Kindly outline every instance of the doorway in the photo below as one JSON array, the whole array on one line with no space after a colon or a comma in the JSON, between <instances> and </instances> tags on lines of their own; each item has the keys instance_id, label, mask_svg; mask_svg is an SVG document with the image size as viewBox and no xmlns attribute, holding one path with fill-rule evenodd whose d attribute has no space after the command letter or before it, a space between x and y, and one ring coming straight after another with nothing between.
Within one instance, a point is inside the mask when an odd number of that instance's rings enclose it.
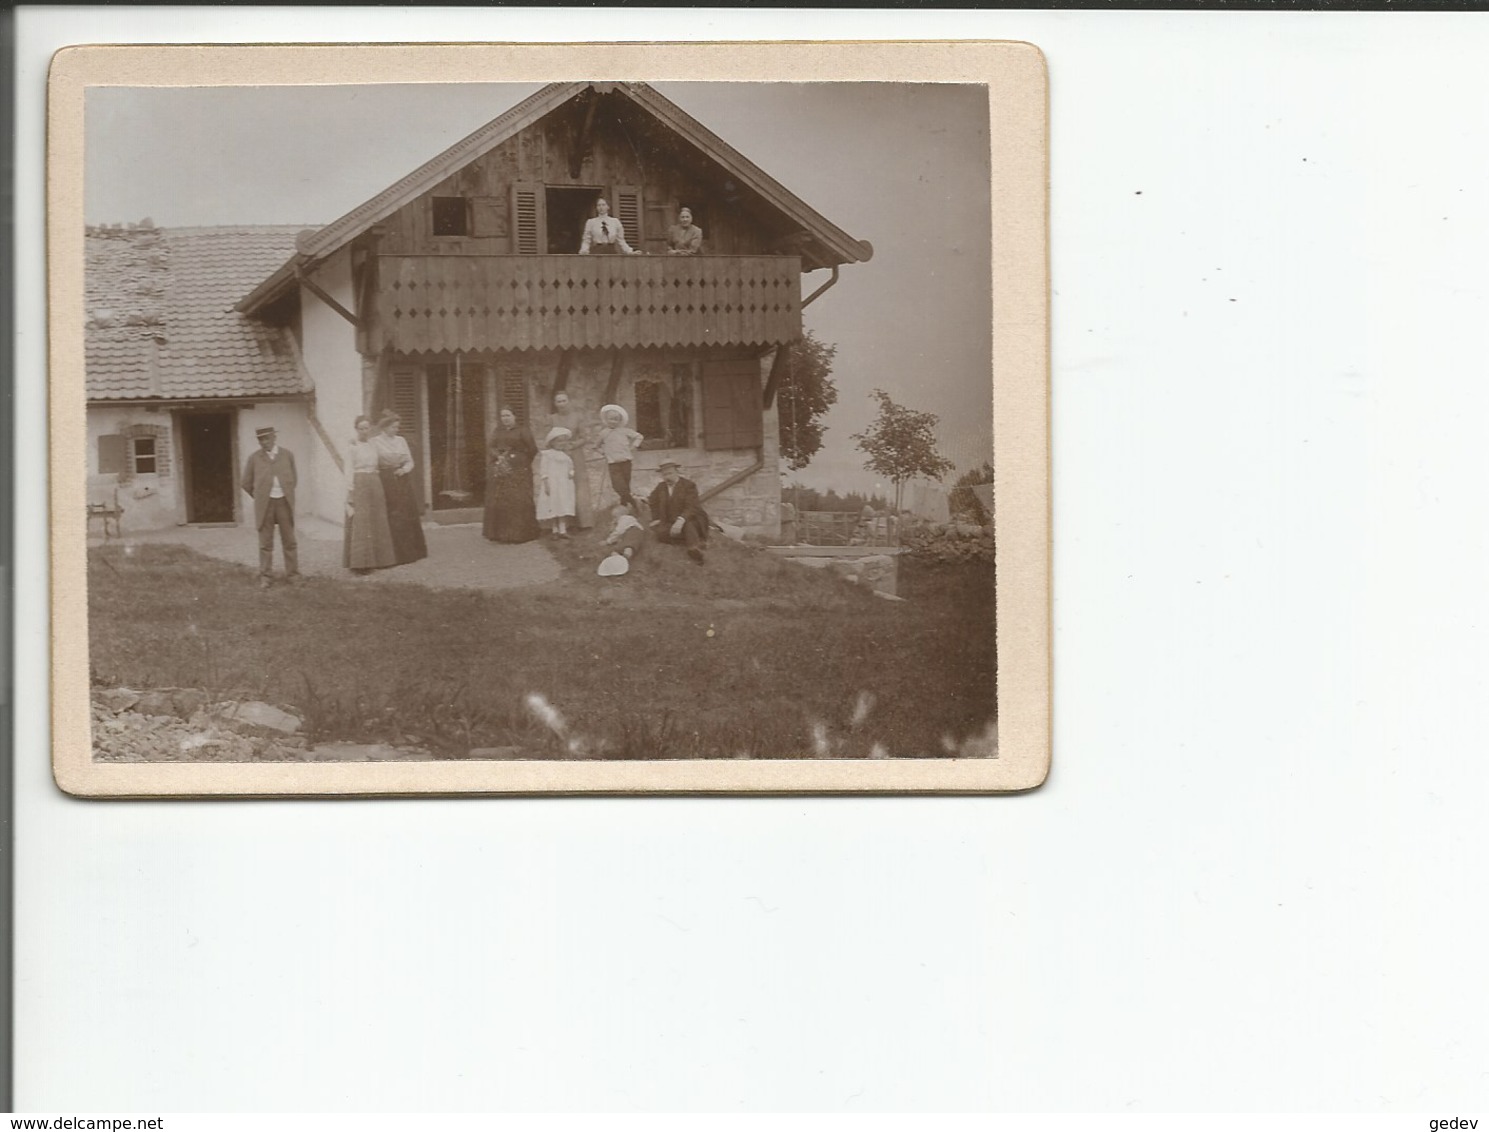
<instances>
[{"instance_id":1,"label":"doorway","mask_svg":"<svg viewBox=\"0 0 1489 1132\"><path fill-rule=\"evenodd\" d=\"M546 191L547 254L574 254L579 251L586 221L595 215L595 205L604 192L598 188L549 187Z\"/></svg>"},{"instance_id":2,"label":"doorway","mask_svg":"<svg viewBox=\"0 0 1489 1132\"><path fill-rule=\"evenodd\" d=\"M448 511L481 506L485 477L486 427L485 397L486 369L478 363L428 365L427 369L428 425L432 506L433 511Z\"/></svg>"},{"instance_id":3,"label":"doorway","mask_svg":"<svg viewBox=\"0 0 1489 1132\"><path fill-rule=\"evenodd\" d=\"M233 448L234 416L233 411L177 413L176 423L182 446L186 519L188 523L233 523L235 519L236 491Z\"/></svg>"}]
</instances>

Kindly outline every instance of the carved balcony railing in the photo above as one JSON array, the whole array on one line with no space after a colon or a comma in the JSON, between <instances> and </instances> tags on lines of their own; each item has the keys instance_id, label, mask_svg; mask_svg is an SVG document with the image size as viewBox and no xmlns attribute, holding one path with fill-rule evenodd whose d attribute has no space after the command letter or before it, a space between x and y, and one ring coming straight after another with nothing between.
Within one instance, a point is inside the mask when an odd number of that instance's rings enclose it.
<instances>
[{"instance_id":1,"label":"carved balcony railing","mask_svg":"<svg viewBox=\"0 0 1489 1132\"><path fill-rule=\"evenodd\" d=\"M800 259L792 256L551 256L379 255L376 341L404 353L493 350L676 347L712 345L766 345L791 341L801 335Z\"/></svg>"}]
</instances>

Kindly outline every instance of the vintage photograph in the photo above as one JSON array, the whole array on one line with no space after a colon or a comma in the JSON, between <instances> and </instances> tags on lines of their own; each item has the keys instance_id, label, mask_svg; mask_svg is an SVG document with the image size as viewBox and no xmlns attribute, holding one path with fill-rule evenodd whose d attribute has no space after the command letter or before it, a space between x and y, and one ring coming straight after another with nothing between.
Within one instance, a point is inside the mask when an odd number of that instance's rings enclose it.
<instances>
[{"instance_id":1,"label":"vintage photograph","mask_svg":"<svg viewBox=\"0 0 1489 1132\"><path fill-rule=\"evenodd\" d=\"M994 764L1000 761L999 548L994 432L993 105L987 81L650 81L601 78L559 81L81 86L81 326L53 325L79 338L88 708L88 762L101 768L194 767L197 790L216 767L268 766L293 792L295 767L398 767L403 777L365 780L376 791L432 765L644 764L663 789L669 766L709 763Z\"/></svg>"}]
</instances>

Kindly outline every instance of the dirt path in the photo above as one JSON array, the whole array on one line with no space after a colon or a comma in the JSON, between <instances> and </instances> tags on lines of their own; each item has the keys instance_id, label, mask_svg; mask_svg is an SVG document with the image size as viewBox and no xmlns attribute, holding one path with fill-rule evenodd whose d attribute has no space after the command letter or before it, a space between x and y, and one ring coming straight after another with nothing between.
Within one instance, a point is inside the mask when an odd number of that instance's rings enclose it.
<instances>
[{"instance_id":1,"label":"dirt path","mask_svg":"<svg viewBox=\"0 0 1489 1132\"><path fill-rule=\"evenodd\" d=\"M560 576L560 565L543 543L497 544L483 539L479 525L444 526L427 524L425 531L430 556L418 562L358 576L342 567L342 533L339 527L312 519L298 526L300 572L310 576L340 578L351 584L370 586L388 583L413 583L437 589L476 589L492 591L551 582ZM179 528L131 535L111 541L111 545L127 545L133 542L163 542L179 544L211 557L257 569L258 553L255 532L242 526L234 528ZM282 573L282 557L276 543L275 574ZM102 545L102 539L89 539L90 545Z\"/></svg>"}]
</instances>

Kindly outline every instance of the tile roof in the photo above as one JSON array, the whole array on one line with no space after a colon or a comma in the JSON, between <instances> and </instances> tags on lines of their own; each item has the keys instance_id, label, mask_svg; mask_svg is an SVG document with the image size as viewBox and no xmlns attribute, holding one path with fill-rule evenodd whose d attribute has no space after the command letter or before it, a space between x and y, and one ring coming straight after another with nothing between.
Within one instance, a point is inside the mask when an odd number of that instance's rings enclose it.
<instances>
[{"instance_id":1,"label":"tile roof","mask_svg":"<svg viewBox=\"0 0 1489 1132\"><path fill-rule=\"evenodd\" d=\"M288 331L237 313L233 306L243 293L274 270L293 252L295 235L303 226L161 229L141 226L98 226L87 229L85 273L86 309L86 386L89 400L259 397L298 393L306 388Z\"/></svg>"}]
</instances>

